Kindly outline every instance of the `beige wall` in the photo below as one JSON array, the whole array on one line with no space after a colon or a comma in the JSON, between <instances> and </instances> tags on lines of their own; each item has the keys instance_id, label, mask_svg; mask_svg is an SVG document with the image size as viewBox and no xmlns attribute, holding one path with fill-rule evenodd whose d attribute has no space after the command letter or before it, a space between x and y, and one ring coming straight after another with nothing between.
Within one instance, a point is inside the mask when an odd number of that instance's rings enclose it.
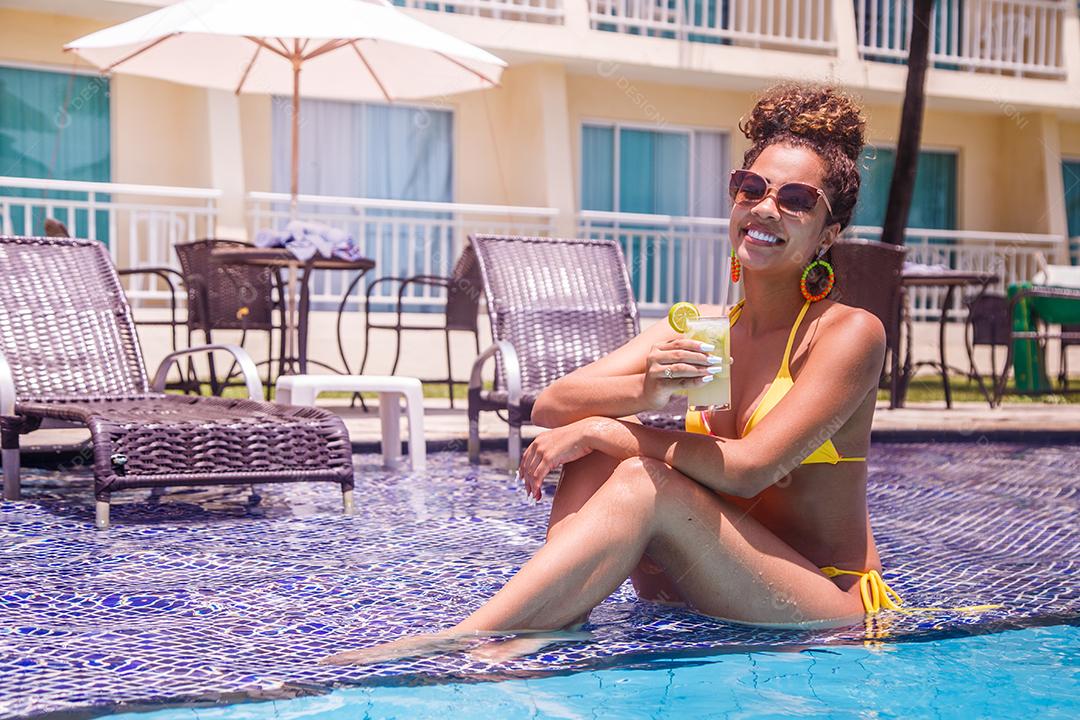
<instances>
[{"instance_id":1,"label":"beige wall","mask_svg":"<svg viewBox=\"0 0 1080 720\"><path fill-rule=\"evenodd\" d=\"M597 62L588 74L569 73L561 63L516 64L504 73L501 88L433 101L455 112L454 198L461 202L546 206L574 211L579 197L581 123L589 118L659 126L688 126L717 129L729 133L732 161L737 163L748 144L737 129L738 120L752 105L755 92L671 84L628 77L618 64ZM923 139L925 146L959 151L959 225L961 229L1046 232L1045 218L1034 209L1046 206L1046 162L1041 152L1047 125L1018 114L1010 108L973 112L936 108L927 111ZM113 147L113 181L201 187L212 185L206 93L200 89L120 75L112 81ZM66 72L74 59L61 51L62 43L103 26L103 22L56 15L0 9L0 62L31 63ZM245 186L250 190L270 190L271 99L244 95L239 101ZM868 103L870 141L890 145L896 141L899 106ZM1057 123L1062 153L1080 157L1080 122Z\"/></svg>"},{"instance_id":2,"label":"beige wall","mask_svg":"<svg viewBox=\"0 0 1080 720\"><path fill-rule=\"evenodd\" d=\"M207 152L206 94L203 90L165 82L117 75L110 83L112 127L112 178L113 182L206 187L211 183ZM65 16L0 9L0 62L26 63L61 72L70 72L73 66L86 69L86 64L62 50L64 43L101 28L106 23Z\"/></svg>"},{"instance_id":3,"label":"beige wall","mask_svg":"<svg viewBox=\"0 0 1080 720\"><path fill-rule=\"evenodd\" d=\"M1075 159L1080 157L1080 122L1061 122L1060 127L1061 147L1063 155Z\"/></svg>"}]
</instances>

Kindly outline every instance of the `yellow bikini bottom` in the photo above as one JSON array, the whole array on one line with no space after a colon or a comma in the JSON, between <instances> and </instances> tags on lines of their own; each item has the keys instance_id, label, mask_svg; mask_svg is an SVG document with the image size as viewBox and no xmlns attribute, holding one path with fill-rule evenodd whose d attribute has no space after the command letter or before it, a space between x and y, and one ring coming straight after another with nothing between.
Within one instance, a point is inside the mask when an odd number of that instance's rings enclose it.
<instances>
[{"instance_id":1,"label":"yellow bikini bottom","mask_svg":"<svg viewBox=\"0 0 1080 720\"><path fill-rule=\"evenodd\" d=\"M895 610L906 613L941 611L976 612L1000 608L1004 606L995 604L954 607L938 607L902 608L903 601L899 595L887 585L877 570L862 571L843 570L830 565L819 568L827 577L832 578L842 575L850 575L859 577L860 596L867 615L874 615L882 609Z\"/></svg>"}]
</instances>

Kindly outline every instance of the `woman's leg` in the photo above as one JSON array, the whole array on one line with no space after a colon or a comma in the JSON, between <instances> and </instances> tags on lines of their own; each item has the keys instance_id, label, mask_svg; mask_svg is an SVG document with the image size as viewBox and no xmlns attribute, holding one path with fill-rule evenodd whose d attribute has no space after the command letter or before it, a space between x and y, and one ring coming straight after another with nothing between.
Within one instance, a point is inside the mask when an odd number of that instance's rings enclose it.
<instances>
[{"instance_id":1,"label":"woman's leg","mask_svg":"<svg viewBox=\"0 0 1080 720\"><path fill-rule=\"evenodd\" d=\"M612 475L619 463L616 459L598 452L593 452L578 460L567 464L563 468L550 513L547 536L549 540L559 533L573 516ZM677 588L661 566L645 554L630 574L630 578L639 597L644 600L681 605L686 604ZM587 612L575 624L587 622Z\"/></svg>"},{"instance_id":2,"label":"woman's leg","mask_svg":"<svg viewBox=\"0 0 1080 720\"><path fill-rule=\"evenodd\" d=\"M666 464L652 459L634 458L620 463L612 474L498 593L451 630L433 635L408 637L377 647L339 653L322 661L335 664L367 663L466 647L469 637L486 632L555 630L569 627L615 590L626 578L646 552L666 568L680 593L699 612L740 622L759 624L795 625L800 623L849 624L863 619L862 603L855 595L842 591L811 563L750 516Z\"/></svg>"},{"instance_id":3,"label":"woman's leg","mask_svg":"<svg viewBox=\"0 0 1080 720\"><path fill-rule=\"evenodd\" d=\"M814 566L758 522L661 461L637 458L620 463L610 478L490 601L455 627L452 632L559 629L566 627L609 595L626 578L646 551L666 568L685 599L701 613L757 624L793 624L822 621L838 624L857 621L864 614L857 598L840 590Z\"/></svg>"}]
</instances>

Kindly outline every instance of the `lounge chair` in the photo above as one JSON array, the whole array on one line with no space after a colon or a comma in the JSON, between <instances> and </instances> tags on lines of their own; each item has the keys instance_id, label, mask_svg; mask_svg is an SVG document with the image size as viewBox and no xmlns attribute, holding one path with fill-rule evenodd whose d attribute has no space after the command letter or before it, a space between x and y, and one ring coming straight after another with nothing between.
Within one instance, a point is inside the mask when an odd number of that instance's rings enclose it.
<instances>
[{"instance_id":1,"label":"lounge chair","mask_svg":"<svg viewBox=\"0 0 1080 720\"><path fill-rule=\"evenodd\" d=\"M353 469L349 439L341 419L326 411L261 402L262 388L253 362L244 350L234 345L208 345L168 354L151 382L146 372L130 310L116 272L103 245L91 240L0 236L0 424L5 499L20 498L19 436L47 424L77 424L89 428L93 448L97 527L109 527L110 493L125 489L185 485L245 484L312 480L340 483L347 513L352 509ZM182 356L213 350L230 352L242 368L250 400L164 394L162 390L169 367Z\"/></svg>"},{"instance_id":2,"label":"lounge chair","mask_svg":"<svg viewBox=\"0 0 1080 720\"><path fill-rule=\"evenodd\" d=\"M479 462L479 418L482 411L506 411L509 427L509 461L511 472L517 468L521 453L521 425L530 421L532 407L540 392L557 379L613 351L639 333L639 319L621 249L614 241L475 235L469 238L478 259L494 343L478 356L471 373L468 400L470 461ZM495 358L494 387L489 390L482 387L482 370L490 359Z\"/></svg>"}]
</instances>

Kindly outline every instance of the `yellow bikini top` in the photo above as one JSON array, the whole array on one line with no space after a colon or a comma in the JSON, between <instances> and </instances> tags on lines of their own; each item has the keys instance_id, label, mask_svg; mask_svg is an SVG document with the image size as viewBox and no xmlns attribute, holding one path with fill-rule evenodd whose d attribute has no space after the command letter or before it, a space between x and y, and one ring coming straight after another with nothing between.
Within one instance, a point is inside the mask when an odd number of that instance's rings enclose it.
<instances>
[{"instance_id":1,"label":"yellow bikini top","mask_svg":"<svg viewBox=\"0 0 1080 720\"><path fill-rule=\"evenodd\" d=\"M806 300L790 332L779 371L761 400L747 421L740 436L745 436L778 404L794 385L789 366L790 355L797 331L810 305L810 301ZM829 438L823 444L803 460L801 464L809 464L866 461L864 457L842 457ZM686 431L711 434L705 414L695 411L688 411L686 418ZM740 301L729 311L732 326L738 321L744 302Z\"/></svg>"}]
</instances>

